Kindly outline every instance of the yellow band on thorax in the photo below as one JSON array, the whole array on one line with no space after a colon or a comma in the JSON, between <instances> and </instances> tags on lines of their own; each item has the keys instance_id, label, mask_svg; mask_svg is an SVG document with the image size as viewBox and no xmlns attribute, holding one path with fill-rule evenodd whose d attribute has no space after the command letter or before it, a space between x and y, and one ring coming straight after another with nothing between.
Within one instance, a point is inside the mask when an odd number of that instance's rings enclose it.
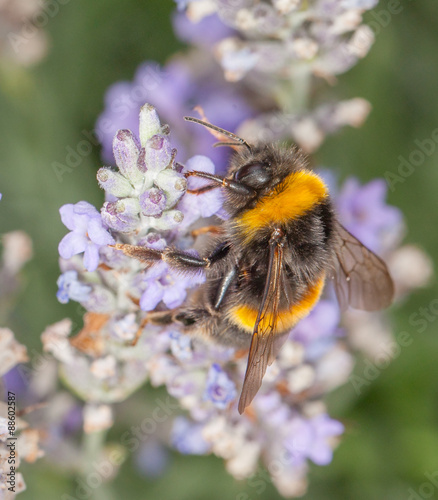
<instances>
[{"instance_id":1,"label":"yellow band on thorax","mask_svg":"<svg viewBox=\"0 0 438 500\"><path fill-rule=\"evenodd\" d=\"M292 173L271 193L260 200L255 207L246 211L236 222L236 226L241 229L247 240L250 240L257 237L257 230L273 224L284 224L303 215L324 199L328 194L327 188L322 180L314 173L310 171L298 171Z\"/></svg>"}]
</instances>

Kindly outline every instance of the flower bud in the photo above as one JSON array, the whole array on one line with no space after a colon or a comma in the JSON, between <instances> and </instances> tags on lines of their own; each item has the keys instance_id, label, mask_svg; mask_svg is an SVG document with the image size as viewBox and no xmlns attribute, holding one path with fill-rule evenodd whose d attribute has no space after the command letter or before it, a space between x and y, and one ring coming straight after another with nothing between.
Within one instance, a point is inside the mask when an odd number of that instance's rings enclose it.
<instances>
[{"instance_id":1,"label":"flower bud","mask_svg":"<svg viewBox=\"0 0 438 500\"><path fill-rule=\"evenodd\" d=\"M103 221L111 228L120 232L129 232L135 229L139 222L140 205L137 199L131 198L126 198L113 202L105 202L101 211Z\"/></svg>"},{"instance_id":2,"label":"flower bud","mask_svg":"<svg viewBox=\"0 0 438 500\"><path fill-rule=\"evenodd\" d=\"M113 149L115 160L121 174L131 181L133 185L140 183L143 179L142 174L137 167L137 161L139 153L139 148L137 144L137 141L130 130L119 130L113 140Z\"/></svg>"},{"instance_id":3,"label":"flower bud","mask_svg":"<svg viewBox=\"0 0 438 500\"><path fill-rule=\"evenodd\" d=\"M145 150L145 161L147 170L159 171L165 169L170 164L172 157L172 150L169 139L163 135L154 135L147 141Z\"/></svg>"},{"instance_id":4,"label":"flower bud","mask_svg":"<svg viewBox=\"0 0 438 500\"><path fill-rule=\"evenodd\" d=\"M181 211L177 210L169 210L164 212L162 216L158 219L152 219L150 225L155 228L159 230L169 230L173 229L179 225L183 221L184 215Z\"/></svg>"},{"instance_id":5,"label":"flower bud","mask_svg":"<svg viewBox=\"0 0 438 500\"><path fill-rule=\"evenodd\" d=\"M143 192L140 196L140 205L143 215L156 217L161 215L167 204L167 198L164 192L160 189L154 187Z\"/></svg>"},{"instance_id":6,"label":"flower bud","mask_svg":"<svg viewBox=\"0 0 438 500\"><path fill-rule=\"evenodd\" d=\"M116 307L117 302L116 298L112 292L104 286L98 285L94 285L92 291L89 296L87 301L83 303L83 306L90 312L102 314L113 313Z\"/></svg>"},{"instance_id":7,"label":"flower bud","mask_svg":"<svg viewBox=\"0 0 438 500\"><path fill-rule=\"evenodd\" d=\"M147 171L146 158L146 150L143 146L140 150L140 152L137 161L137 166L138 170L144 173Z\"/></svg>"},{"instance_id":8,"label":"flower bud","mask_svg":"<svg viewBox=\"0 0 438 500\"><path fill-rule=\"evenodd\" d=\"M132 194L133 190L132 186L129 182L124 176L119 173L113 171L109 168L102 167L97 173L97 179L101 188L105 190L106 193L113 195L120 198L129 196Z\"/></svg>"},{"instance_id":9,"label":"flower bud","mask_svg":"<svg viewBox=\"0 0 438 500\"><path fill-rule=\"evenodd\" d=\"M146 104L141 108L140 112L139 133L141 145L145 146L147 142L152 136L161 132L161 126L159 118L157 113L154 107L150 104Z\"/></svg>"},{"instance_id":10,"label":"flower bud","mask_svg":"<svg viewBox=\"0 0 438 500\"><path fill-rule=\"evenodd\" d=\"M179 200L184 194L187 188L187 182L185 176L171 169L165 169L158 174L155 180L155 184L164 191L166 196L167 200L166 208L171 208L176 205Z\"/></svg>"}]
</instances>

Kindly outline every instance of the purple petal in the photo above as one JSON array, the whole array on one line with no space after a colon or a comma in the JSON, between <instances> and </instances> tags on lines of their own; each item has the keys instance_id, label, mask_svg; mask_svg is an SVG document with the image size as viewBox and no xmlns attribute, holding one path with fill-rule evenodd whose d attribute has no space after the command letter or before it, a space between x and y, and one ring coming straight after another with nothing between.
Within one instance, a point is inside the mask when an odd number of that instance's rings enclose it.
<instances>
[{"instance_id":1,"label":"purple petal","mask_svg":"<svg viewBox=\"0 0 438 500\"><path fill-rule=\"evenodd\" d=\"M75 229L74 207L74 205L72 204L66 204L61 207L60 207L59 211L61 218L62 223L71 231Z\"/></svg>"},{"instance_id":2,"label":"purple petal","mask_svg":"<svg viewBox=\"0 0 438 500\"><path fill-rule=\"evenodd\" d=\"M58 250L61 257L65 259L70 259L74 255L81 253L86 249L88 241L86 237L80 234L73 232L71 232L63 237L58 246Z\"/></svg>"},{"instance_id":3,"label":"purple petal","mask_svg":"<svg viewBox=\"0 0 438 500\"><path fill-rule=\"evenodd\" d=\"M142 295L140 301L140 306L142 310L146 311L150 311L154 309L162 299L164 295L164 287L155 281L148 282L148 287Z\"/></svg>"},{"instance_id":4,"label":"purple petal","mask_svg":"<svg viewBox=\"0 0 438 500\"><path fill-rule=\"evenodd\" d=\"M87 270L91 272L96 270L98 266L99 262L99 253L98 246L90 242L89 241L84 253L84 266Z\"/></svg>"},{"instance_id":5,"label":"purple petal","mask_svg":"<svg viewBox=\"0 0 438 500\"><path fill-rule=\"evenodd\" d=\"M200 171L209 173L214 174L215 170L215 167L213 163L208 157L201 155L196 155L191 158L186 162L184 172L191 171ZM196 177L188 177L188 189L196 189L210 183L208 180Z\"/></svg>"},{"instance_id":6,"label":"purple petal","mask_svg":"<svg viewBox=\"0 0 438 500\"><path fill-rule=\"evenodd\" d=\"M330 446L322 441L318 441L310 448L308 455L309 459L313 461L316 464L321 466L328 465L332 460L333 452Z\"/></svg>"},{"instance_id":7,"label":"purple petal","mask_svg":"<svg viewBox=\"0 0 438 500\"><path fill-rule=\"evenodd\" d=\"M103 228L101 219L99 214L99 218L90 220L88 224L88 233L90 240L99 245L103 245L114 244L115 242L114 238Z\"/></svg>"},{"instance_id":8,"label":"purple petal","mask_svg":"<svg viewBox=\"0 0 438 500\"><path fill-rule=\"evenodd\" d=\"M334 436L342 434L344 431L344 425L340 422L331 418L328 415L324 414L314 418L312 422L316 427L318 435L323 436Z\"/></svg>"},{"instance_id":9,"label":"purple petal","mask_svg":"<svg viewBox=\"0 0 438 500\"><path fill-rule=\"evenodd\" d=\"M183 13L179 12L173 17L173 27L176 34L182 41L196 45L205 46L211 46L220 40L229 36L233 33L232 29L221 22L219 18L216 14L207 16L198 22L195 23L189 20L187 16Z\"/></svg>"},{"instance_id":10,"label":"purple petal","mask_svg":"<svg viewBox=\"0 0 438 500\"><path fill-rule=\"evenodd\" d=\"M164 275L168 273L168 271L169 267L167 263L163 261L162 261L155 264L148 269L147 270L144 276L147 281L160 278ZM155 248L152 245L151 248ZM157 249L161 250L161 247Z\"/></svg>"},{"instance_id":11,"label":"purple petal","mask_svg":"<svg viewBox=\"0 0 438 500\"><path fill-rule=\"evenodd\" d=\"M204 440L202 433L202 425L193 422L185 417L179 416L174 420L171 438L172 445L182 454L196 454L201 455L207 453L211 446Z\"/></svg>"},{"instance_id":12,"label":"purple petal","mask_svg":"<svg viewBox=\"0 0 438 500\"><path fill-rule=\"evenodd\" d=\"M165 289L164 295L162 299L166 306L170 309L172 309L181 305L185 299L187 294L183 288L182 290L175 286L167 286Z\"/></svg>"},{"instance_id":13,"label":"purple petal","mask_svg":"<svg viewBox=\"0 0 438 500\"><path fill-rule=\"evenodd\" d=\"M89 203L85 201L80 201L74 205L74 212L77 214L83 215L87 215L94 218L99 217L99 213L95 207Z\"/></svg>"},{"instance_id":14,"label":"purple petal","mask_svg":"<svg viewBox=\"0 0 438 500\"><path fill-rule=\"evenodd\" d=\"M209 192L200 195L199 206L202 217L209 217L215 214L219 210L220 210L223 204L224 198L223 194L221 189L216 189Z\"/></svg>"}]
</instances>

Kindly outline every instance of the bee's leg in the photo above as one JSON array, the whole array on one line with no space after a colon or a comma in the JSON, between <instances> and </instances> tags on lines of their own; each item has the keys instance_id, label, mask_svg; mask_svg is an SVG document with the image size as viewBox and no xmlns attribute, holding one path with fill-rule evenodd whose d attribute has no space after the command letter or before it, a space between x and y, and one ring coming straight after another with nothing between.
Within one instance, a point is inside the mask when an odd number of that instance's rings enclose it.
<instances>
[{"instance_id":1,"label":"bee's leg","mask_svg":"<svg viewBox=\"0 0 438 500\"><path fill-rule=\"evenodd\" d=\"M213 234L221 234L225 231L224 230L222 226L212 225L210 226L205 226L191 231L191 236L194 238L208 233Z\"/></svg>"},{"instance_id":2,"label":"bee's leg","mask_svg":"<svg viewBox=\"0 0 438 500\"><path fill-rule=\"evenodd\" d=\"M224 187L237 194L244 195L248 196L252 198L256 196L256 191L252 188L246 185L236 181L228 179L205 172L195 171L190 171L185 173L186 177L194 176L203 178L208 179L216 183L218 187Z\"/></svg>"},{"instance_id":3,"label":"bee's leg","mask_svg":"<svg viewBox=\"0 0 438 500\"><path fill-rule=\"evenodd\" d=\"M226 296L227 292L237 276L237 267L233 267L225 274L221 282L217 291L215 300L213 306L214 309L217 310L219 309L223 301Z\"/></svg>"},{"instance_id":4,"label":"bee's leg","mask_svg":"<svg viewBox=\"0 0 438 500\"><path fill-rule=\"evenodd\" d=\"M198 195L202 194L216 188L220 187L220 185L219 184L213 185L215 184L211 184L195 189L187 189L187 193L191 194Z\"/></svg>"},{"instance_id":5,"label":"bee's leg","mask_svg":"<svg viewBox=\"0 0 438 500\"><path fill-rule=\"evenodd\" d=\"M167 263L173 268L188 272L195 272L200 269L210 267L223 258L228 254L230 248L228 242L223 242L207 257L198 257L186 252L170 248L163 250L155 250L147 247L122 244L113 245L113 247L124 252L125 255L135 258L146 264L151 264L162 260Z\"/></svg>"}]
</instances>

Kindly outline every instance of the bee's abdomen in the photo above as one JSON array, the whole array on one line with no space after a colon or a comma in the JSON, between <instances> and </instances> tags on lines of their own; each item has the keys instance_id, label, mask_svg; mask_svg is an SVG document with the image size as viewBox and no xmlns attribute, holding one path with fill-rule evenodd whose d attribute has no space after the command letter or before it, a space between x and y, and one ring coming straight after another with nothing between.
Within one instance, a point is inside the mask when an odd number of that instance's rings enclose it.
<instances>
[{"instance_id":1,"label":"bee's abdomen","mask_svg":"<svg viewBox=\"0 0 438 500\"><path fill-rule=\"evenodd\" d=\"M324 274L312 285L308 287L301 297L288 308L280 309L275 319L273 313L269 313L260 321L260 331L263 331L270 324L275 324L274 330L276 334L282 334L293 328L295 324L309 314L320 298L324 286L325 278ZM245 331L251 334L254 329L259 311L251 305L243 303L230 307L227 313L227 318L229 322L240 329Z\"/></svg>"}]
</instances>

